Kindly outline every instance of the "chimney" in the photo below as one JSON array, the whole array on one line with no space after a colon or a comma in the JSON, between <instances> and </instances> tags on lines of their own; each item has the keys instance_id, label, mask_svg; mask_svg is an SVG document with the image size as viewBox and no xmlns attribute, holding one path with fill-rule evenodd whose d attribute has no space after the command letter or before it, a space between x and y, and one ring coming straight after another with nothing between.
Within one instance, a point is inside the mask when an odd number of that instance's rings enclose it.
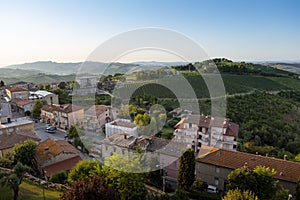
<instances>
[{"instance_id":1,"label":"chimney","mask_svg":"<svg viewBox=\"0 0 300 200\"><path fill-rule=\"evenodd\" d=\"M284 160L287 160L287 155L284 155Z\"/></svg>"},{"instance_id":2,"label":"chimney","mask_svg":"<svg viewBox=\"0 0 300 200\"><path fill-rule=\"evenodd\" d=\"M50 148L46 147L43 149L45 150L45 154L49 154L49 149Z\"/></svg>"}]
</instances>

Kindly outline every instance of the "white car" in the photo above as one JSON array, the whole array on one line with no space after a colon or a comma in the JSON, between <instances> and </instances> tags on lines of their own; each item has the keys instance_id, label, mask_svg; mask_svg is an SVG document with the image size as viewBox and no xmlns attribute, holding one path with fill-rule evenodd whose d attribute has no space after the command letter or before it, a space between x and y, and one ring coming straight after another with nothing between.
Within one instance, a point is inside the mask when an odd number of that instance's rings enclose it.
<instances>
[{"instance_id":1,"label":"white car","mask_svg":"<svg viewBox=\"0 0 300 200\"><path fill-rule=\"evenodd\" d=\"M218 188L214 186L210 185L208 185L207 190L208 193L213 193L217 194L218 192Z\"/></svg>"}]
</instances>

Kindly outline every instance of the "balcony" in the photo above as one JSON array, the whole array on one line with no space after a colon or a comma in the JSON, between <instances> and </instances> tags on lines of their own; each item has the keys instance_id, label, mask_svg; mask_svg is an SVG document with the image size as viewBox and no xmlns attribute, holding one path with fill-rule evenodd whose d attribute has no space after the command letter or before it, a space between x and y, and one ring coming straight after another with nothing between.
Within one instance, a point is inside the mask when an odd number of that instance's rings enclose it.
<instances>
[{"instance_id":1,"label":"balcony","mask_svg":"<svg viewBox=\"0 0 300 200\"><path fill-rule=\"evenodd\" d=\"M204 138L209 138L209 134L208 133L198 132L198 135L200 135Z\"/></svg>"}]
</instances>

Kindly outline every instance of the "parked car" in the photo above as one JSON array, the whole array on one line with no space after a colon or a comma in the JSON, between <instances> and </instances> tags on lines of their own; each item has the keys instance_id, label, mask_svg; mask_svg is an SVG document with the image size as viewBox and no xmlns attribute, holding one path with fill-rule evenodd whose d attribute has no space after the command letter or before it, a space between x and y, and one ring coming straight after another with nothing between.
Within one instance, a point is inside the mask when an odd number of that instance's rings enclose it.
<instances>
[{"instance_id":1,"label":"parked car","mask_svg":"<svg viewBox=\"0 0 300 200\"><path fill-rule=\"evenodd\" d=\"M46 130L51 129L57 130L55 129L58 129L54 126L48 126L46 129Z\"/></svg>"},{"instance_id":2,"label":"parked car","mask_svg":"<svg viewBox=\"0 0 300 200\"><path fill-rule=\"evenodd\" d=\"M51 125L50 124L46 124L45 127L47 129L51 127Z\"/></svg>"},{"instance_id":3,"label":"parked car","mask_svg":"<svg viewBox=\"0 0 300 200\"><path fill-rule=\"evenodd\" d=\"M54 127L49 127L51 128L47 128L46 131L46 132L51 133L55 133L56 128Z\"/></svg>"},{"instance_id":4,"label":"parked car","mask_svg":"<svg viewBox=\"0 0 300 200\"><path fill-rule=\"evenodd\" d=\"M207 190L208 193L213 193L217 194L218 192L218 188L212 185L208 185Z\"/></svg>"}]
</instances>

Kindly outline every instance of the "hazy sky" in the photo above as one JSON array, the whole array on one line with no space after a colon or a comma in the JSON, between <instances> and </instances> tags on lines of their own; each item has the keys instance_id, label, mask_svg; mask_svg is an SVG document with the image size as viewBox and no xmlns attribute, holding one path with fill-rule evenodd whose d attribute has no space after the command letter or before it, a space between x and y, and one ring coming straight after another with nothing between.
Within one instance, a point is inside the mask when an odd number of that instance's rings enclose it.
<instances>
[{"instance_id":1,"label":"hazy sky","mask_svg":"<svg viewBox=\"0 0 300 200\"><path fill-rule=\"evenodd\" d=\"M139 28L152 27L167 28L181 33L191 38L204 48L210 57L224 57L236 60L300 60L300 1L284 0L216 0L196 1L186 0L179 1L171 0L119 0L95 1L40 0L33 0L19 1L9 0L0 2L0 66L18 63L50 60L60 62L71 62L84 61L93 50L103 42L117 34ZM138 60L143 60L140 55Z\"/></svg>"}]
</instances>

